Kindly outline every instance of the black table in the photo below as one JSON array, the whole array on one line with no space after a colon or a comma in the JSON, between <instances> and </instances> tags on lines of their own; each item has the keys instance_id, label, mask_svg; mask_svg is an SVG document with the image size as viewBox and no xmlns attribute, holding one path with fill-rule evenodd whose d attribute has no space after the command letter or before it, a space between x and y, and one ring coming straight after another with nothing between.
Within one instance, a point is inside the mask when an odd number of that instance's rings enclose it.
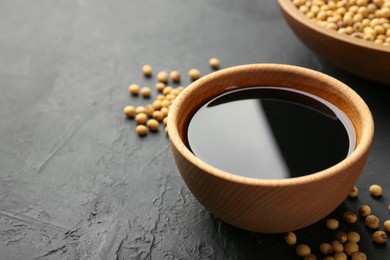
<instances>
[{"instance_id":1,"label":"black table","mask_svg":"<svg viewBox=\"0 0 390 260\"><path fill-rule=\"evenodd\" d=\"M146 99L130 97L126 89L130 83L153 87L156 78L145 79L139 69L145 64L151 64L155 71L177 69L183 74L183 86L190 82L185 73L191 68L199 68L203 74L211 73L208 63L210 57L219 57L222 67L251 63L282 63L302 66L323 72L344 82L360 94L372 110L376 126L375 136L369 160L357 185L360 191L358 198L348 199L328 217L340 218L345 210L357 211L360 204L367 203L382 221L390 218L388 207L390 203L390 87L348 74L330 65L303 45L287 26L280 13L276 1L242 1L220 0L205 1L143 0L79 0L26 1L4 0L0 2L0 259L298 259L294 247L284 244L283 234L260 234L241 230L220 221L208 213L190 193L180 177L172 158L167 137L162 131L140 139L134 132L135 124L123 116L122 109L127 104L140 105L148 103ZM361 235L360 249L371 259L390 259L390 241L384 246L373 245L370 234L360 219L357 224L347 225L341 221L342 230L357 230ZM334 234L324 227L324 220L297 232L299 243L308 243L319 257L318 247L321 242L329 242ZM383 198L375 199L369 195L368 188L372 183L380 183L384 188Z\"/></svg>"}]
</instances>

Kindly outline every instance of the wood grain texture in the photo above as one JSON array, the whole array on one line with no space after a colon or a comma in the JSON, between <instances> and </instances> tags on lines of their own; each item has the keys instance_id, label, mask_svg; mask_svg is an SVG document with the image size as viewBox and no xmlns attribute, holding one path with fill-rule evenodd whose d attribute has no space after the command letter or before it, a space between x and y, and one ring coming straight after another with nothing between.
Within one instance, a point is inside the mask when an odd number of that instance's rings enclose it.
<instances>
[{"instance_id":1,"label":"wood grain texture","mask_svg":"<svg viewBox=\"0 0 390 260\"><path fill-rule=\"evenodd\" d=\"M354 74L360 76L376 81L390 84L390 46L386 46L354 38L348 35L342 34L326 28L317 24L308 18L295 7L291 0L278 0L279 5L288 24L298 37L310 48L331 63L336 66Z\"/></svg>"},{"instance_id":2,"label":"wood grain texture","mask_svg":"<svg viewBox=\"0 0 390 260\"><path fill-rule=\"evenodd\" d=\"M273 64L255 64L239 66L222 70L204 77L189 86L174 102L168 121L169 135L174 157L179 170L186 184L198 200L208 209L219 218L235 226L248 230L267 233L273 233L299 229L314 223L334 210L345 198L359 177L365 164L373 137L374 127L371 114L365 103L355 92L339 81L319 72L294 66ZM336 165L320 172L301 177L278 180L267 180L248 178L221 171L203 162L190 152L184 143L186 125L194 111L200 106L212 98L232 89L252 86L278 86L302 90L320 96L342 109L350 118L356 130L357 143L354 152L348 157Z\"/></svg>"}]
</instances>

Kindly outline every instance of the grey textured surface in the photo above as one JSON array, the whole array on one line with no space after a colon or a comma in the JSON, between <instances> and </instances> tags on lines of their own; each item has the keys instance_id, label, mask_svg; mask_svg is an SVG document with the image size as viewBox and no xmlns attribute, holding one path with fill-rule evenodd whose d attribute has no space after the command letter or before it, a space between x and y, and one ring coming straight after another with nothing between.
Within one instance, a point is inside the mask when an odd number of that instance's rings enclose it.
<instances>
[{"instance_id":1,"label":"grey textured surface","mask_svg":"<svg viewBox=\"0 0 390 260\"><path fill-rule=\"evenodd\" d=\"M142 105L149 102L140 98L128 97L127 86L131 83L153 86L155 79L145 79L140 72L141 65L150 63L156 71L177 69L184 74L192 67L199 68L203 74L209 73L208 59L213 56L219 57L224 67L250 63L285 63L303 66L327 73L347 83L365 99L372 110L376 126L375 138L368 163L358 185L361 191L358 199L345 201L332 215L338 217L347 209L356 210L361 203L369 203L382 221L390 218L387 207L390 203L390 165L388 157L390 153L390 87L361 79L343 72L329 65L304 46L289 29L280 14L276 1L253 1L213 0L190 1L168 0L106 0L38 0L34 1L2 0L0 4L0 259L251 259L295 259L294 248L284 245L282 234L266 235L239 230L215 219L192 196L181 179L172 159L167 138L162 132L139 139L134 133L135 124L122 116L122 108L128 104ZM353 227L343 224L344 230L355 229L362 233L361 249L372 259L390 259L389 242L384 246L375 246L370 239L370 233L360 222ZM331 235L320 222L298 232L299 241L315 245L330 239ZM366 188L373 183L381 183L385 188L384 195L380 200L371 199ZM183 85L190 83L185 77Z\"/></svg>"}]
</instances>

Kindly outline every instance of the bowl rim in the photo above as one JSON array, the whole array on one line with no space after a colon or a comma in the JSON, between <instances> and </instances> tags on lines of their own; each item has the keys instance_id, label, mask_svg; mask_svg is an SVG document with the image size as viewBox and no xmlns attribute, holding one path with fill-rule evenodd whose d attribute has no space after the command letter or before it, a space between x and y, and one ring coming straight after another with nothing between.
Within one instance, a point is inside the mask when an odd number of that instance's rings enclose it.
<instances>
[{"instance_id":1,"label":"bowl rim","mask_svg":"<svg viewBox=\"0 0 390 260\"><path fill-rule=\"evenodd\" d=\"M372 42L361 39L356 39L349 35L346 35L327 28L318 24L304 15L293 3L291 0L278 0L280 8L284 10L288 14L295 20L300 23L309 28L336 40L342 41L346 43L361 47L383 52L390 54L390 46L386 46Z\"/></svg>"},{"instance_id":2,"label":"bowl rim","mask_svg":"<svg viewBox=\"0 0 390 260\"><path fill-rule=\"evenodd\" d=\"M293 65L268 63L261 64L249 64L236 66L223 69L206 75L192 83L181 92L176 98L171 106L167 123L170 142L182 156L192 164L209 174L229 182L251 186L273 187L280 186L302 185L335 175L343 171L360 160L369 150L372 142L374 131L374 124L372 115L367 105L364 101L357 93L342 82L326 74L310 69ZM326 80L329 84L341 89L356 102L355 105L360 112L362 123L365 127L361 135L360 141L351 154L338 163L326 169L306 175L297 177L282 179L268 179L254 178L242 176L221 170L201 160L190 151L181 138L177 126L179 121L177 116L183 106L189 105L186 102L191 93L210 79L216 76L222 77L230 73L240 71L244 72L252 69L260 71L272 70L285 71L287 72L292 70L306 77L314 78L315 77L321 77Z\"/></svg>"}]
</instances>

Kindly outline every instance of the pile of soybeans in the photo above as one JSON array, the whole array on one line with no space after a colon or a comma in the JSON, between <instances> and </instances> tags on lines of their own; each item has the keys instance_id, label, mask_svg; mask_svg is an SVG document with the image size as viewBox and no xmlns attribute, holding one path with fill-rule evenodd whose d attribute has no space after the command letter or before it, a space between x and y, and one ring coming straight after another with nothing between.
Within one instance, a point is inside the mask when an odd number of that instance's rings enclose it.
<instances>
[{"instance_id":1,"label":"pile of soybeans","mask_svg":"<svg viewBox=\"0 0 390 260\"><path fill-rule=\"evenodd\" d=\"M309 18L315 21L320 25L343 34L349 35L356 38L372 42L386 46L390 46L390 0L292 0L295 6L304 14Z\"/></svg>"},{"instance_id":2,"label":"pile of soybeans","mask_svg":"<svg viewBox=\"0 0 390 260\"><path fill-rule=\"evenodd\" d=\"M165 133L167 130L167 117L171 104L184 88L183 86L172 87L169 83L180 84L181 80L181 76L180 72L176 70L172 70L169 74L167 71L159 71L156 76L157 80L155 87L159 94L155 96L152 102L143 106L138 106L128 105L124 107L123 112L125 116L135 121L137 125L134 131L140 136L145 136L150 132L158 132L160 123L164 124ZM146 99L150 99L152 96L152 90L149 86L141 87L137 83L132 83L128 88L129 93L133 96L141 96ZM189 69L188 74L189 78L194 81L200 78L202 73L197 69ZM153 68L149 65L144 65L142 68L142 72L144 76L149 78L153 77ZM219 69L219 60L216 58L211 58L208 63L213 70Z\"/></svg>"}]
</instances>

